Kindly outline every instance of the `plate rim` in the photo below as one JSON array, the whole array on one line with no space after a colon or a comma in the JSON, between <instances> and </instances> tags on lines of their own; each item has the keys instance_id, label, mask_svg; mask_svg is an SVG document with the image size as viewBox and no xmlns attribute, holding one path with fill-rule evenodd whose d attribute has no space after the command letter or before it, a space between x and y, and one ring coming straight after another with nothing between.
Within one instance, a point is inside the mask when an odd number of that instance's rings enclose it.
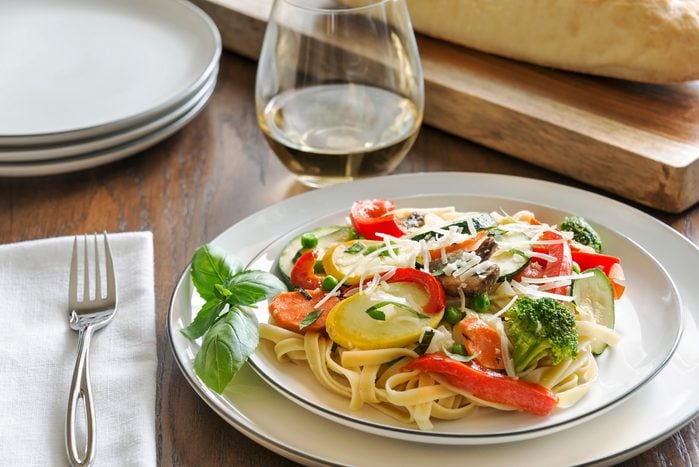
<instances>
[{"instance_id":1,"label":"plate rim","mask_svg":"<svg viewBox=\"0 0 699 467\"><path fill-rule=\"evenodd\" d=\"M139 125L92 138L52 145L43 145L27 149L23 148L12 148L8 151L0 146L0 166L43 164L49 164L56 161L92 155L118 147L151 135L173 123L186 114L204 100L208 99L217 81L218 67L212 69L212 73L193 94L169 111L155 116L153 120L148 120Z\"/></svg>"},{"instance_id":2,"label":"plate rim","mask_svg":"<svg viewBox=\"0 0 699 467\"><path fill-rule=\"evenodd\" d=\"M4 134L0 133L0 147L22 147L27 145L58 144L96 137L115 132L137 125L161 114L170 113L195 94L211 76L213 70L217 67L222 51L222 39L219 31L212 19L198 6L186 0L151 0L150 3L160 2L170 7L177 4L184 12L188 11L191 19L201 21L206 30L210 33L213 47L209 50L209 60L196 79L174 93L159 104L150 108L129 116L99 124L70 129L37 133ZM132 1L129 5L142 5L142 2Z\"/></svg>"},{"instance_id":3,"label":"plate rim","mask_svg":"<svg viewBox=\"0 0 699 467\"><path fill-rule=\"evenodd\" d=\"M485 177L498 182L514 181L520 183L538 185L543 188L566 191L576 196L576 203L593 200L599 203L629 211L643 220L650 223L677 242L678 248L694 253L699 252L699 247L679 232L657 219L636 208L602 195L586 190L548 181L512 175L471 172L454 172L438 171L436 172L419 172L391 175L392 179L403 180L421 176L438 177ZM258 432L254 426L254 422L243 416L239 419L223 410L222 401L207 396L206 389L200 388L180 359L174 339L178 335L173 328L172 315L175 298L184 283L186 268L172 292L169 304L167 325L172 349L179 367L192 387L212 409L233 426L252 439L284 456L298 456L307 461L328 463L322 456L314 456L288 445L273 434ZM682 410L682 416L674 416L671 421L672 425L662 432L642 433L642 438L618 451L612 452L585 462L607 462L627 458L634 454L646 449L670 435L699 414L699 404L692 411ZM251 214L238 221L213 238L211 242L219 240L231 229L238 224L256 221L258 217L267 215L276 209L288 208L296 204L297 200L312 192L307 192L287 198ZM683 315L691 313L684 306L683 291L676 285L683 308ZM342 190L342 186L336 186L315 191L333 191ZM545 205L540 201L532 201L529 194L522 201ZM372 183L370 179L353 183ZM231 404L230 408L239 413L239 409ZM548 205L556 209L562 210L566 208ZM645 246L635 241L645 251ZM574 204L569 201L562 204ZM335 465L343 465L330 461Z\"/></svg>"},{"instance_id":4,"label":"plate rim","mask_svg":"<svg viewBox=\"0 0 699 467\"><path fill-rule=\"evenodd\" d=\"M13 178L56 175L89 169L122 159L141 152L165 139L178 131L201 113L207 104L215 89L216 81L215 76L212 81L211 86L199 100L181 116L161 127L147 134L126 142L91 153L56 159L35 161L29 161L25 163L0 163L0 178Z\"/></svg>"}]
</instances>

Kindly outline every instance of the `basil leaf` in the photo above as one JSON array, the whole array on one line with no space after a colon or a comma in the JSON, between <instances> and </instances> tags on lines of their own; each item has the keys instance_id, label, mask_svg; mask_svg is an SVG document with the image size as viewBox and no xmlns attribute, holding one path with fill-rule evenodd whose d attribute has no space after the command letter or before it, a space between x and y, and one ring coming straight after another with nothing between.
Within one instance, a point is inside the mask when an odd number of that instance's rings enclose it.
<instances>
[{"instance_id":1,"label":"basil leaf","mask_svg":"<svg viewBox=\"0 0 699 467\"><path fill-rule=\"evenodd\" d=\"M195 358L193 367L196 373L209 388L221 394L237 372L256 349L259 339L258 322L254 315L240 309L232 308L223 318L215 323L206 334L201 348Z\"/></svg>"},{"instance_id":2,"label":"basil leaf","mask_svg":"<svg viewBox=\"0 0 699 467\"><path fill-rule=\"evenodd\" d=\"M377 320L385 320L385 314L379 310L381 308L388 305L392 305L410 312L414 314L421 319L429 319L429 316L414 309L402 303L393 301L381 301L372 306L365 311L368 315Z\"/></svg>"},{"instance_id":3,"label":"basil leaf","mask_svg":"<svg viewBox=\"0 0 699 467\"><path fill-rule=\"evenodd\" d=\"M226 300L232 293L230 290L226 289L223 285L219 284L215 284L214 287L215 291L215 295L222 300Z\"/></svg>"},{"instance_id":4,"label":"basil leaf","mask_svg":"<svg viewBox=\"0 0 699 467\"><path fill-rule=\"evenodd\" d=\"M209 244L200 247L194 252L190 269L192 281L199 295L207 301L216 297L215 292L215 288L216 284L223 284L231 276L241 271L242 266L238 260L229 255L224 250Z\"/></svg>"},{"instance_id":5,"label":"basil leaf","mask_svg":"<svg viewBox=\"0 0 699 467\"><path fill-rule=\"evenodd\" d=\"M207 301L202 307L193 321L186 327L180 330L181 333L190 340L194 340L205 334L208 329L212 326L225 306L225 302L217 298L214 298Z\"/></svg>"},{"instance_id":6,"label":"basil leaf","mask_svg":"<svg viewBox=\"0 0 699 467\"><path fill-rule=\"evenodd\" d=\"M232 276L226 281L225 286L232 294L226 298L226 302L233 306L249 306L287 291L286 285L278 278L274 275L268 272L253 270L244 270Z\"/></svg>"},{"instance_id":7,"label":"basil leaf","mask_svg":"<svg viewBox=\"0 0 699 467\"><path fill-rule=\"evenodd\" d=\"M385 321L385 313L379 310L376 306L373 306L366 310L366 313L372 318L376 320L383 321Z\"/></svg>"},{"instance_id":8,"label":"basil leaf","mask_svg":"<svg viewBox=\"0 0 699 467\"><path fill-rule=\"evenodd\" d=\"M307 314L301 322L299 328L301 330L308 326L309 326L315 322L319 317L322 313L322 310L318 309L317 309Z\"/></svg>"}]
</instances>

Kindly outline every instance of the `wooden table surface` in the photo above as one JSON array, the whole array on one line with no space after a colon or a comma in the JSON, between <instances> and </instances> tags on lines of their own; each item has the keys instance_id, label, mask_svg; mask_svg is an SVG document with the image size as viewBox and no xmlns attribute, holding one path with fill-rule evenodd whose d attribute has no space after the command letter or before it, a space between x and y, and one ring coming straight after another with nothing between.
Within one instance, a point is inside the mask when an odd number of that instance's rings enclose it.
<instances>
[{"instance_id":1,"label":"wooden table surface","mask_svg":"<svg viewBox=\"0 0 699 467\"><path fill-rule=\"evenodd\" d=\"M157 388L157 445L160 465L248 465L289 465L293 464L253 442L228 425L199 398L180 373L170 349L165 325L169 298L175 283L197 246L210 240L228 227L252 213L307 189L296 182L268 148L256 124L254 101L255 62L224 52L217 88L211 102L197 118L177 134L143 153L103 167L72 174L22 179L0 179L0 243L4 243L101 230L114 231L151 230L154 234L158 357ZM441 171L474 171L516 175L584 187L575 181L427 127L423 127L415 145L396 172ZM625 466L657 465L680 466L699 465L699 440L696 419L680 431L648 451L625 462ZM699 205L683 213L672 215L641 208L699 243Z\"/></svg>"}]
</instances>

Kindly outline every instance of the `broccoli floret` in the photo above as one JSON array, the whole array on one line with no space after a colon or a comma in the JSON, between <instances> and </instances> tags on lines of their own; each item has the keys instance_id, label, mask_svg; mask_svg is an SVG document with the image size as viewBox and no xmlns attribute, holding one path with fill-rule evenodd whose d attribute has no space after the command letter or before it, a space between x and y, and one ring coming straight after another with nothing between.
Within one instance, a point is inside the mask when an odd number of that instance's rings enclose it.
<instances>
[{"instance_id":1,"label":"broccoli floret","mask_svg":"<svg viewBox=\"0 0 699 467\"><path fill-rule=\"evenodd\" d=\"M540 298L535 300L525 297L518 299L508 311L505 317L505 327L506 333L513 347L513 351L511 355L516 373L520 373L534 368L540 360L549 357L550 363L554 365L565 359L577 357L578 349L578 334L574 316L563 304L552 298Z\"/></svg>"},{"instance_id":2,"label":"broccoli floret","mask_svg":"<svg viewBox=\"0 0 699 467\"><path fill-rule=\"evenodd\" d=\"M602 242L600 236L588 222L584 218L576 216L568 216L557 227L562 231L568 231L573 232L573 236L574 240L584 245L590 246L598 253L600 253L602 249Z\"/></svg>"}]
</instances>

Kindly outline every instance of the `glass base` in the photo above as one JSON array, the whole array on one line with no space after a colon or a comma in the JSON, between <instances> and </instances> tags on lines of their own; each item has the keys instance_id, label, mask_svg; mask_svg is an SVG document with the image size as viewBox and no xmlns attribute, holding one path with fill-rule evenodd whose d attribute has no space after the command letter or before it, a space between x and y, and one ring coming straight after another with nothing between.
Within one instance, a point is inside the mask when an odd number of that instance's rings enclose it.
<instances>
[{"instance_id":1,"label":"glass base","mask_svg":"<svg viewBox=\"0 0 699 467\"><path fill-rule=\"evenodd\" d=\"M326 177L320 176L300 175L296 175L299 182L309 187L314 188L321 188L338 184L343 183L349 182L358 178L356 177Z\"/></svg>"}]
</instances>

